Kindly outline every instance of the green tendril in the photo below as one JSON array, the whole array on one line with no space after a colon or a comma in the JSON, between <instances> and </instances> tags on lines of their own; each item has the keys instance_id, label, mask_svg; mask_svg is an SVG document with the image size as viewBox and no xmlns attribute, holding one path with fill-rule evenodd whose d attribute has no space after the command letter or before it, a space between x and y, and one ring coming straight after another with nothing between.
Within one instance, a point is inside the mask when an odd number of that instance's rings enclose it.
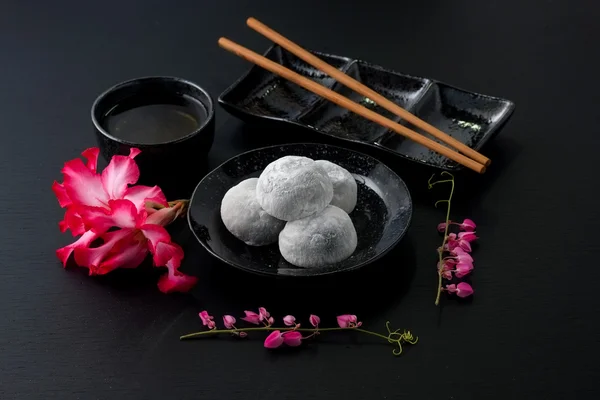
<instances>
[{"instance_id":1,"label":"green tendril","mask_svg":"<svg viewBox=\"0 0 600 400\"><path fill-rule=\"evenodd\" d=\"M432 175L428 181L428 188L431 189L434 185L442 183L451 183L451 188L449 196L450 198L436 201L435 206L437 209L438 204L444 202L447 204L447 210L446 215L444 236L441 247L438 252L439 259L438 266L438 284L437 293L435 301L435 305L438 306L442 289L443 252L448 238L448 232L450 219L451 201L453 196L455 185L454 176L450 173L444 170L441 175L450 177L451 178L432 182L432 180L436 174Z\"/></svg>"}]
</instances>

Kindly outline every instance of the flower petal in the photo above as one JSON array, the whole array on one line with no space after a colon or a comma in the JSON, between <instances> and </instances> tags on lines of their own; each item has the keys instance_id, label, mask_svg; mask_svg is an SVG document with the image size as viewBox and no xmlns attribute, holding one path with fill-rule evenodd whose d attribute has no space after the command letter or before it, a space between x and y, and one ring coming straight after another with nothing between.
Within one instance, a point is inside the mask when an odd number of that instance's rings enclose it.
<instances>
[{"instance_id":1,"label":"flower petal","mask_svg":"<svg viewBox=\"0 0 600 400\"><path fill-rule=\"evenodd\" d=\"M179 292L187 292L193 288L198 282L198 278L181 273L178 269L184 256L183 249L178 245L174 243L158 242L155 247L154 259L157 266L166 266L169 272L159 278L158 285L159 290L164 293Z\"/></svg>"},{"instance_id":2,"label":"flower petal","mask_svg":"<svg viewBox=\"0 0 600 400\"><path fill-rule=\"evenodd\" d=\"M118 268L136 268L145 260L148 253L147 247L144 242L134 241L124 241L124 240L114 245L106 260L92 270L93 274L102 275Z\"/></svg>"},{"instance_id":3,"label":"flower petal","mask_svg":"<svg viewBox=\"0 0 600 400\"><path fill-rule=\"evenodd\" d=\"M138 213L134 204L128 200L109 200L110 209L106 209L101 207L79 207L78 211L86 226L96 232L101 233L105 232L113 227L128 228L134 228L139 225L144 217L144 211Z\"/></svg>"},{"instance_id":4,"label":"flower petal","mask_svg":"<svg viewBox=\"0 0 600 400\"><path fill-rule=\"evenodd\" d=\"M85 233L87 229L81 217L77 211L76 207L68 207L63 220L59 222L59 228L62 233L66 232L66 230L70 229L73 236L81 235Z\"/></svg>"},{"instance_id":5,"label":"flower petal","mask_svg":"<svg viewBox=\"0 0 600 400\"><path fill-rule=\"evenodd\" d=\"M302 338L303 338L301 333L297 331L287 331L282 334L283 342L287 345L293 347L300 346L302 343Z\"/></svg>"},{"instance_id":6,"label":"flower petal","mask_svg":"<svg viewBox=\"0 0 600 400\"><path fill-rule=\"evenodd\" d=\"M474 291L472 287L468 283L464 282L459 282L456 288L457 292L458 293L456 293L458 297L464 298L469 296L473 294Z\"/></svg>"},{"instance_id":7,"label":"flower petal","mask_svg":"<svg viewBox=\"0 0 600 400\"><path fill-rule=\"evenodd\" d=\"M137 182L140 174L138 166L132 158L128 156L114 155L108 166L103 171L101 177L102 184L105 190L111 199L122 199L129 185Z\"/></svg>"},{"instance_id":8,"label":"flower petal","mask_svg":"<svg viewBox=\"0 0 600 400\"><path fill-rule=\"evenodd\" d=\"M164 194L161 189L157 186L152 187L141 185L136 185L127 188L124 193L123 199L130 200L136 207L138 211L145 209L145 203L149 201L157 203L166 207L168 207L168 203Z\"/></svg>"},{"instance_id":9,"label":"flower petal","mask_svg":"<svg viewBox=\"0 0 600 400\"><path fill-rule=\"evenodd\" d=\"M181 292L185 293L192 289L198 282L198 278L192 276L186 275L178 271L172 273L170 272L162 276L161 276L157 284L160 291L167 294L174 292Z\"/></svg>"},{"instance_id":10,"label":"flower petal","mask_svg":"<svg viewBox=\"0 0 600 400\"><path fill-rule=\"evenodd\" d=\"M77 240L73 243L57 250L56 254L63 264L65 266L72 252L76 249L82 247L84 248L90 245L93 241L97 239L99 235L91 231L87 231Z\"/></svg>"},{"instance_id":11,"label":"flower petal","mask_svg":"<svg viewBox=\"0 0 600 400\"><path fill-rule=\"evenodd\" d=\"M267 337L264 342L264 347L272 349L280 347L283 343L284 340L279 330L277 330L270 333Z\"/></svg>"},{"instance_id":12,"label":"flower petal","mask_svg":"<svg viewBox=\"0 0 600 400\"><path fill-rule=\"evenodd\" d=\"M311 314L309 317L309 322L310 322L312 326L316 327L319 325L320 321L320 317L319 317L316 315Z\"/></svg>"},{"instance_id":13,"label":"flower petal","mask_svg":"<svg viewBox=\"0 0 600 400\"><path fill-rule=\"evenodd\" d=\"M108 260L112 250L119 241L125 240L130 243L133 241L133 236L134 230L130 229L120 229L118 230L106 233L102 237L104 243L97 247L92 248L86 247L77 247L74 252L76 263L81 266L88 267L90 270L90 275L95 274L100 274L99 267L103 262ZM123 249L126 247L123 243L119 249Z\"/></svg>"},{"instance_id":14,"label":"flower petal","mask_svg":"<svg viewBox=\"0 0 600 400\"><path fill-rule=\"evenodd\" d=\"M98 147L92 147L94 148L89 148L85 150L82 152L82 156L87 159L86 167L95 173L97 170L97 163L99 154L99 150L100 151Z\"/></svg>"},{"instance_id":15,"label":"flower petal","mask_svg":"<svg viewBox=\"0 0 600 400\"><path fill-rule=\"evenodd\" d=\"M108 194L103 188L101 176L93 172L83 164L83 161L78 158L73 160L66 162L62 170L64 177L64 181L63 185L67 194L73 203L88 206L102 207L107 205L109 198Z\"/></svg>"},{"instance_id":16,"label":"flower petal","mask_svg":"<svg viewBox=\"0 0 600 400\"><path fill-rule=\"evenodd\" d=\"M296 320L294 316L290 315L286 315L283 319L285 325L288 326L294 326Z\"/></svg>"},{"instance_id":17,"label":"flower petal","mask_svg":"<svg viewBox=\"0 0 600 400\"><path fill-rule=\"evenodd\" d=\"M171 257L165 258L163 254L160 259L165 261L163 262L159 262L157 257L159 257L157 254L159 250L156 248L161 241L167 244L175 245L170 243L171 239L169 234L163 226L152 224L145 224L140 227L140 229L148 240L148 246L154 257L155 262L157 266L162 266ZM173 251L173 249L161 246L162 251L168 250L169 251ZM183 257L183 251L181 250L181 260ZM181 249L178 245L179 249Z\"/></svg>"},{"instance_id":18,"label":"flower petal","mask_svg":"<svg viewBox=\"0 0 600 400\"><path fill-rule=\"evenodd\" d=\"M52 189L56 196L60 206L62 208L70 206L72 202L63 184L54 181L52 187Z\"/></svg>"}]
</instances>

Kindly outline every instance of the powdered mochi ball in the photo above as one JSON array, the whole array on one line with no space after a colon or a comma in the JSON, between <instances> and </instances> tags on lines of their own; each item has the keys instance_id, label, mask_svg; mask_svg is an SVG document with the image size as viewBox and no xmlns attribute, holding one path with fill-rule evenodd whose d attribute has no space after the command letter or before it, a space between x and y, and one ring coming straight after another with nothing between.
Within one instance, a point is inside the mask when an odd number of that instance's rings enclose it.
<instances>
[{"instance_id":1,"label":"powdered mochi ball","mask_svg":"<svg viewBox=\"0 0 600 400\"><path fill-rule=\"evenodd\" d=\"M357 184L353 176L347 170L336 164L326 160L319 160L314 161L325 170L332 182L334 194L330 204L340 208L349 214L354 210L357 202Z\"/></svg>"},{"instance_id":2,"label":"powdered mochi ball","mask_svg":"<svg viewBox=\"0 0 600 400\"><path fill-rule=\"evenodd\" d=\"M333 185L326 172L310 158L297 156L285 156L269 164L264 170L259 178L256 192L258 201L262 208L276 218L287 221L291 221L303 218L321 211L328 205L333 197Z\"/></svg>"},{"instance_id":3,"label":"powdered mochi ball","mask_svg":"<svg viewBox=\"0 0 600 400\"><path fill-rule=\"evenodd\" d=\"M279 248L283 258L291 264L300 267L317 267L342 261L352 255L357 245L357 235L353 224L347 213L338 207L329 205L322 212L299 220L288 222L279 236Z\"/></svg>"},{"instance_id":4,"label":"powdered mochi ball","mask_svg":"<svg viewBox=\"0 0 600 400\"><path fill-rule=\"evenodd\" d=\"M279 234L285 225L285 221L278 220L263 210L256 199L256 189L258 178L251 178L241 182L227 191L222 200L220 211L223 222L226 227L233 235L247 244L253 246L258 246L267 245L276 242Z\"/></svg>"}]
</instances>

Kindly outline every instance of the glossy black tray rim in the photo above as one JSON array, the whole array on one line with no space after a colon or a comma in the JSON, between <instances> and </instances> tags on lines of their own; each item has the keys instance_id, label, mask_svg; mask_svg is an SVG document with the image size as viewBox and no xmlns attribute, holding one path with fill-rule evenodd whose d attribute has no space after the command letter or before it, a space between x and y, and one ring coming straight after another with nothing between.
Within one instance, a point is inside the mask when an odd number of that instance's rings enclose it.
<instances>
[{"instance_id":1,"label":"glossy black tray rim","mask_svg":"<svg viewBox=\"0 0 600 400\"><path fill-rule=\"evenodd\" d=\"M305 129L309 129L319 134L328 136L335 139L355 143L360 145L382 150L397 157L413 162L437 169L449 171L458 171L464 168L462 165L458 164L447 166L442 166L410 157L381 145L360 140L337 136L330 133L319 130L314 127L289 119L265 115L244 109L235 104L228 102L223 99L226 96L247 77L256 68L262 68L256 65L252 65L246 72L221 93L218 99L218 103L222 105L225 109L231 109L240 114L245 114L257 118L274 122L290 124ZM410 78L425 79L432 83L437 83L442 84L450 88L471 93L477 96L508 103L508 109L501 119L497 121L490 133L472 147L475 150L479 150L488 142L493 139L512 115L516 106L513 101L500 97L492 96L470 91L463 88L434 79L421 77L400 72L385 68L360 59L320 52L311 50L310 52L315 55L321 57L333 57L342 58L348 60L349 66L355 63L362 63L371 67L380 69L384 71L403 75ZM265 57L276 48L281 46L274 44L261 54ZM286 51L282 47L282 51Z\"/></svg>"},{"instance_id":2,"label":"glossy black tray rim","mask_svg":"<svg viewBox=\"0 0 600 400\"><path fill-rule=\"evenodd\" d=\"M398 236L394 242L371 259L358 263L351 268L344 269L342 272L350 272L355 271L380 259L387 254L400 243L407 233L411 224L414 211L413 203L409 188L401 177L384 163L374 157L356 150L344 148L340 146L311 142L297 142L277 145L267 146L250 150L236 155L223 162L208 173L200 181L195 188L190 197L190 203L192 202L198 190L202 185L204 180L216 171L235 159L242 156L258 151L264 151L273 148L284 147L294 145L301 145L324 146L341 149L359 154L366 157L372 158L389 170L398 177L405 190L411 205L406 227ZM298 276L294 275L275 275L241 267L220 256L204 243L195 231L193 219L191 215L192 208L188 206L187 215L188 225L195 238L202 246L207 251L213 256L222 262L239 270L256 275L281 279L288 279L292 278L301 279L310 279L340 273L340 271L328 271L315 275Z\"/></svg>"}]
</instances>

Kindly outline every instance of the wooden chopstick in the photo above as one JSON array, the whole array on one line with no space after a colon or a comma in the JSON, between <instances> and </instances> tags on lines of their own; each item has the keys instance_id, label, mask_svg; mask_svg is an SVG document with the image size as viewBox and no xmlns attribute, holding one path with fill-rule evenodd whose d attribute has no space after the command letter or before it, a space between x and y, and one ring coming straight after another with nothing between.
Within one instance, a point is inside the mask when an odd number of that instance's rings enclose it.
<instances>
[{"instance_id":1,"label":"wooden chopstick","mask_svg":"<svg viewBox=\"0 0 600 400\"><path fill-rule=\"evenodd\" d=\"M221 47L241 57L310 91L346 109L396 132L458 163L479 173L485 172L486 167L476 161L424 136L417 133L353 101L332 90L325 87L314 81L304 77L289 69L254 52L226 38L221 37L218 42Z\"/></svg>"},{"instance_id":2,"label":"wooden chopstick","mask_svg":"<svg viewBox=\"0 0 600 400\"><path fill-rule=\"evenodd\" d=\"M336 68L332 66L272 29L252 17L247 20L248 26L304 61L325 73L339 82L356 92L367 97L384 108L440 140L446 143L465 155L486 166L490 164L491 160L468 146L419 118L383 96Z\"/></svg>"}]
</instances>

